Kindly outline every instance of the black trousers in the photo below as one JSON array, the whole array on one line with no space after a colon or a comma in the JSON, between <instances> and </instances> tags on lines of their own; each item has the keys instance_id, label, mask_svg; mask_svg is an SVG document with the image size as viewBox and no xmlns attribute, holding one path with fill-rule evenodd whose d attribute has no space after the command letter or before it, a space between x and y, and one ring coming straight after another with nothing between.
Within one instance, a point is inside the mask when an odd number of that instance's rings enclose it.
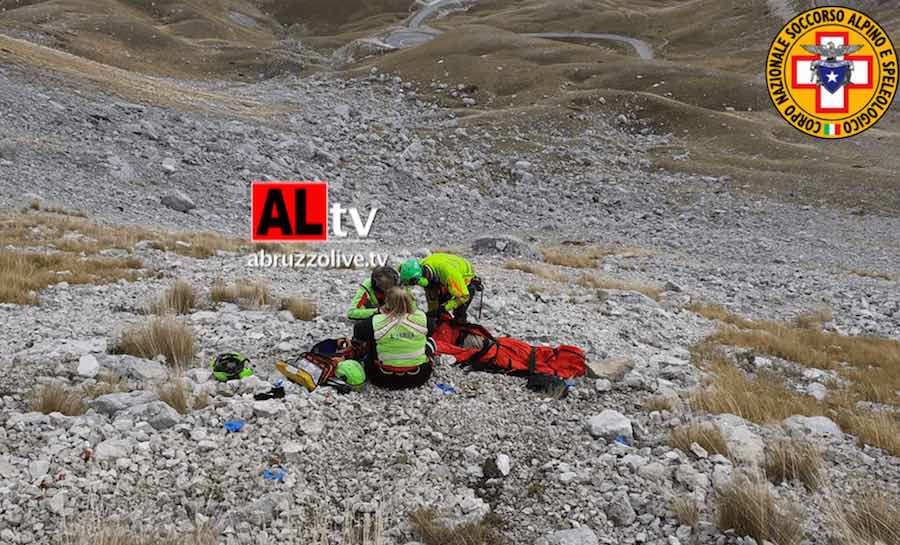
<instances>
[{"instance_id":1,"label":"black trousers","mask_svg":"<svg viewBox=\"0 0 900 545\"><path fill-rule=\"evenodd\" d=\"M376 344L374 337L373 317L367 319L355 321L353 339L358 342L365 343L368 348L367 354L363 363L366 371L366 379L378 387L389 389L403 389L421 386L428 381L432 374L433 369L434 349L433 341L429 338L426 347L427 362L419 366L418 372L414 374L399 374L385 373L376 363L378 358Z\"/></svg>"}]
</instances>

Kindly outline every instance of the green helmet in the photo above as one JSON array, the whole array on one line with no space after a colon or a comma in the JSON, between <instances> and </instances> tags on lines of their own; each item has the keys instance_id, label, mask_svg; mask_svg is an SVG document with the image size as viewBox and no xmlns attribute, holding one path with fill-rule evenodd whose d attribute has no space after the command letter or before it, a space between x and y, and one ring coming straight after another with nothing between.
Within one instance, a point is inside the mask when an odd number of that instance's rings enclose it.
<instances>
[{"instance_id":1,"label":"green helmet","mask_svg":"<svg viewBox=\"0 0 900 545\"><path fill-rule=\"evenodd\" d=\"M236 352L220 354L211 360L210 367L214 378L219 381L224 382L231 380L237 380L251 376L255 373L249 366L251 360Z\"/></svg>"},{"instance_id":2,"label":"green helmet","mask_svg":"<svg viewBox=\"0 0 900 545\"><path fill-rule=\"evenodd\" d=\"M365 371L361 363L355 360L347 359L338 364L335 371L335 376L343 380L349 385L357 389L361 388L366 379Z\"/></svg>"},{"instance_id":3,"label":"green helmet","mask_svg":"<svg viewBox=\"0 0 900 545\"><path fill-rule=\"evenodd\" d=\"M409 259L401 264L399 272L400 281L404 284L409 285L418 283L423 274L423 269L420 263L417 259Z\"/></svg>"}]
</instances>

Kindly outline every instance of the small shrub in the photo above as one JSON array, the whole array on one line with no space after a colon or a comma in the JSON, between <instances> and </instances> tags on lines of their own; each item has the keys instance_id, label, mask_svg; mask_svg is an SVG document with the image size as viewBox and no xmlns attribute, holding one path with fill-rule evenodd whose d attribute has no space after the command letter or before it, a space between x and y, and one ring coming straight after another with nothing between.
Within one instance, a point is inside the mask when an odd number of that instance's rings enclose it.
<instances>
[{"instance_id":1,"label":"small shrub","mask_svg":"<svg viewBox=\"0 0 900 545\"><path fill-rule=\"evenodd\" d=\"M161 354L171 366L183 366L189 364L193 358L196 349L194 336L190 328L178 321L170 318L152 318L149 322L132 326L124 331L119 339L115 340L109 351L114 354L128 354L143 358L152 359Z\"/></svg>"},{"instance_id":2,"label":"small shrub","mask_svg":"<svg viewBox=\"0 0 900 545\"><path fill-rule=\"evenodd\" d=\"M671 433L669 437L669 445L685 452L690 452L690 447L695 442L708 452L719 454L726 457L730 456L728 445L719 428L715 424L709 423L692 423L675 428Z\"/></svg>"},{"instance_id":3,"label":"small shrub","mask_svg":"<svg viewBox=\"0 0 900 545\"><path fill-rule=\"evenodd\" d=\"M508 541L499 531L500 521L494 516L488 515L482 521L464 523L451 528L439 520L437 514L432 509L419 509L410 515L411 524L415 533L424 545L505 545Z\"/></svg>"},{"instance_id":4,"label":"small shrub","mask_svg":"<svg viewBox=\"0 0 900 545\"><path fill-rule=\"evenodd\" d=\"M282 310L288 310L294 317L296 319L304 321L310 321L316 318L318 314L316 303L306 299L294 296L283 300L281 306Z\"/></svg>"},{"instance_id":5,"label":"small shrub","mask_svg":"<svg viewBox=\"0 0 900 545\"><path fill-rule=\"evenodd\" d=\"M718 528L723 531L732 530L739 536L751 536L760 544L765 540L781 545L797 545L804 538L802 514L798 511L779 506L769 490L768 482L752 480L746 477L737 479L718 495Z\"/></svg>"},{"instance_id":6,"label":"small shrub","mask_svg":"<svg viewBox=\"0 0 900 545\"><path fill-rule=\"evenodd\" d=\"M505 269L522 271L539 277L557 282L571 284L593 289L614 289L638 292L658 300L662 291L658 286L646 282L621 280L599 275L585 275L578 277L570 276L543 265L514 261L507 261L504 265Z\"/></svg>"},{"instance_id":7,"label":"small shrub","mask_svg":"<svg viewBox=\"0 0 900 545\"><path fill-rule=\"evenodd\" d=\"M698 505L692 498L684 496L679 496L672 501L671 508L680 524L694 528L699 524L700 512Z\"/></svg>"},{"instance_id":8,"label":"small shrub","mask_svg":"<svg viewBox=\"0 0 900 545\"><path fill-rule=\"evenodd\" d=\"M889 497L883 494L873 493L857 497L846 503L838 512L835 523L837 527L837 542L843 545L861 545L875 543L882 543L890 545L900 543L900 503L897 498Z\"/></svg>"},{"instance_id":9,"label":"small shrub","mask_svg":"<svg viewBox=\"0 0 900 545\"><path fill-rule=\"evenodd\" d=\"M196 295L191 284L184 280L180 279L174 282L165 292L160 298L151 305L151 312L155 314L162 315L170 313L179 314L188 314L194 308L196 301Z\"/></svg>"},{"instance_id":10,"label":"small shrub","mask_svg":"<svg viewBox=\"0 0 900 545\"><path fill-rule=\"evenodd\" d=\"M811 444L806 442L793 440L781 440L769 445L766 455L766 473L769 479L776 483L795 480L801 481L808 489L813 490L817 489L820 483L822 460L819 451Z\"/></svg>"},{"instance_id":11,"label":"small shrub","mask_svg":"<svg viewBox=\"0 0 900 545\"><path fill-rule=\"evenodd\" d=\"M67 416L76 416L84 414L87 408L79 391L70 388L58 382L52 382L38 387L34 393L31 403L32 410L47 414L57 412Z\"/></svg>"}]
</instances>

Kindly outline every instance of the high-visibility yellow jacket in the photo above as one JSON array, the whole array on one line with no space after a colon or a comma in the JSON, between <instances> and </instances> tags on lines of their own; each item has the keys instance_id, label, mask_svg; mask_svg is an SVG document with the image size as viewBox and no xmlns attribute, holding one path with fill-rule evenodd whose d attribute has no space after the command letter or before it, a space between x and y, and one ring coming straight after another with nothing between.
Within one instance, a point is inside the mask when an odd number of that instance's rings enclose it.
<instances>
[{"instance_id":1,"label":"high-visibility yellow jacket","mask_svg":"<svg viewBox=\"0 0 900 545\"><path fill-rule=\"evenodd\" d=\"M444 305L445 310L452 311L469 300L470 294L468 287L475 275L474 267L466 260L459 256L442 253L434 253L421 260L422 267L428 267L433 273L432 283L437 282L447 290L452 299Z\"/></svg>"},{"instance_id":2,"label":"high-visibility yellow jacket","mask_svg":"<svg viewBox=\"0 0 900 545\"><path fill-rule=\"evenodd\" d=\"M372 320L377 353L378 357L384 365L392 367L409 368L418 366L426 362L427 322L425 313L419 309L410 314L398 316L381 314L376 314Z\"/></svg>"}]
</instances>

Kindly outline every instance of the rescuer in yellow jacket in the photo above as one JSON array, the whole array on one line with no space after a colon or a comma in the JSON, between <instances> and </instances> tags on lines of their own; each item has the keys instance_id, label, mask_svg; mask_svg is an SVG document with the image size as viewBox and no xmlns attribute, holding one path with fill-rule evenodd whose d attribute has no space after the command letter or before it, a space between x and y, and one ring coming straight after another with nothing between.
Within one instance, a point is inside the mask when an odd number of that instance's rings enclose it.
<instances>
[{"instance_id":1,"label":"rescuer in yellow jacket","mask_svg":"<svg viewBox=\"0 0 900 545\"><path fill-rule=\"evenodd\" d=\"M433 330L436 320L444 312L451 313L455 322L464 324L467 320L467 310L472 300L472 292L481 290L482 286L470 262L459 256L442 253L435 253L421 260L409 259L401 265L399 275L401 283L405 285L418 285L425 288L429 314L429 331Z\"/></svg>"}]
</instances>

